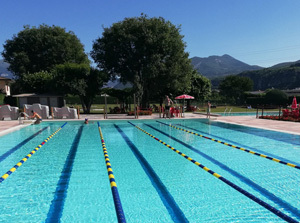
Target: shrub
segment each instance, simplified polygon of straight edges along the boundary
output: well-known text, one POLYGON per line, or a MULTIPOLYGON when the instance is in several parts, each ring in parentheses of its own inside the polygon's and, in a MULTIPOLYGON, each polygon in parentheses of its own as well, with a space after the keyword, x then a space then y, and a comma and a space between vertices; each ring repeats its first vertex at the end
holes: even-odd
POLYGON ((267 92, 265 96, 266 104, 281 105, 286 105, 284 104, 288 103, 288 97, 286 93, 280 90, 276 89, 272 89, 268 91, 267 92))
POLYGON ((10 96, 6 96, 3 101, 4 104, 9 104, 11 106, 18 106, 17 103, 17 98, 10 96))
MULTIPOLYGON (((0 105, 4 104, 4 102, 5 94, 0 93, 0 105)), ((1 91, 0 90, 0 92, 1 92, 1 91)))

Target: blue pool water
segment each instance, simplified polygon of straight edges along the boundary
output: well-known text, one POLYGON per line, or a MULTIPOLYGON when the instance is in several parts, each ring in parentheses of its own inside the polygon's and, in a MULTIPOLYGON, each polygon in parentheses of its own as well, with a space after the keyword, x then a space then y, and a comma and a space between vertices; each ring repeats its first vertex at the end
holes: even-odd
MULTIPOLYGON (((300 166, 300 136, 221 123, 204 120, 164 120, 160 123, 154 120, 140 121, 142 120, 126 121, 99 121, 126 220, 130 222, 285 222, 284 218, 279 217, 263 206, 255 202, 230 186, 156 140, 156 138, 205 166, 264 203, 271 206, 289 218, 300 222, 300 177, 298 169, 230 147, 206 138, 211 138, 300 166), (173 128, 165 124, 203 135, 202 137, 173 128), (151 135, 146 134, 134 126, 139 127, 151 135)), ((0 183, 0 222, 118 222, 103 153, 97 122, 84 125, 80 122, 69 122, 14 172, 0 183)), ((2 176, 41 143, 64 124, 64 122, 44 122, 39 125, 32 125, 15 132, 0 137, 0 176, 2 176)))

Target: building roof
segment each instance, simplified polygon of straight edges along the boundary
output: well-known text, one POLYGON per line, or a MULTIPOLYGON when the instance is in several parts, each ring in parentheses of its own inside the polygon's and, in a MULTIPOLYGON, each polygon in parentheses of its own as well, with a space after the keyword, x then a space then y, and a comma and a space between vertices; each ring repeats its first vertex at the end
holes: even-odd
POLYGON ((294 88, 296 89, 286 90, 284 91, 286 92, 289 93, 287 92, 292 93, 293 92, 300 93, 300 88, 294 88))
POLYGON ((0 76, 0 80, 8 80, 9 81, 13 79, 9 78, 8 78, 0 76))
POLYGON ((250 91, 249 93, 253 95, 257 95, 262 94, 265 92, 263 91, 260 90, 256 91, 250 91))
POLYGON ((300 94, 300 88, 294 88, 296 89, 287 90, 283 91, 289 96, 299 96, 300 94))

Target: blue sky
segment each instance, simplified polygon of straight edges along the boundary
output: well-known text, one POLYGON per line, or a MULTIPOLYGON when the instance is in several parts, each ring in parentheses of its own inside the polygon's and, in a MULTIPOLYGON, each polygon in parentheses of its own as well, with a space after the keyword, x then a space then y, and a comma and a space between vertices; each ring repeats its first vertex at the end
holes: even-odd
POLYGON ((41 24, 62 26, 68 31, 73 31, 85 46, 85 51, 90 53, 94 40, 101 36, 104 27, 110 27, 113 23, 121 21, 126 17, 136 17, 143 13, 151 17, 157 17, 161 16, 175 25, 181 25, 181 32, 187 45, 186 50, 191 56, 207 57, 213 55, 229 54, 235 58, 251 65, 258 65, 266 67, 283 62, 300 60, 300 0, 192 0, 188 1, 178 0, 75 0, 53 0, 49 1, 33 0, 22 1, 18 0, 0 0, 0 49, 2 53, 5 41, 22 30, 24 25, 37 26, 41 24))

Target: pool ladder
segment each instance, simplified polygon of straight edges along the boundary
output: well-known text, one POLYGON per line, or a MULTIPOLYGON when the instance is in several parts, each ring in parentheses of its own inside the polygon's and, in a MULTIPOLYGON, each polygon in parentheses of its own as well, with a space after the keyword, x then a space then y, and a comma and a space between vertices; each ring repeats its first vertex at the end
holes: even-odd
MULTIPOLYGON (((28 119, 29 115, 24 112, 20 112, 22 113, 19 113, 18 119, 19 121, 19 125, 26 123, 25 122, 25 117, 27 117, 28 119), (21 118, 24 117, 24 119, 21 118)), ((32 123, 32 121, 30 120, 26 120, 27 123, 32 123)))
MULTIPOLYGON (((230 108, 230 109, 227 113, 227 115, 230 115, 232 110, 232 108, 230 108)), ((226 108, 223 115, 226 116, 226 112, 228 108, 226 108)))

